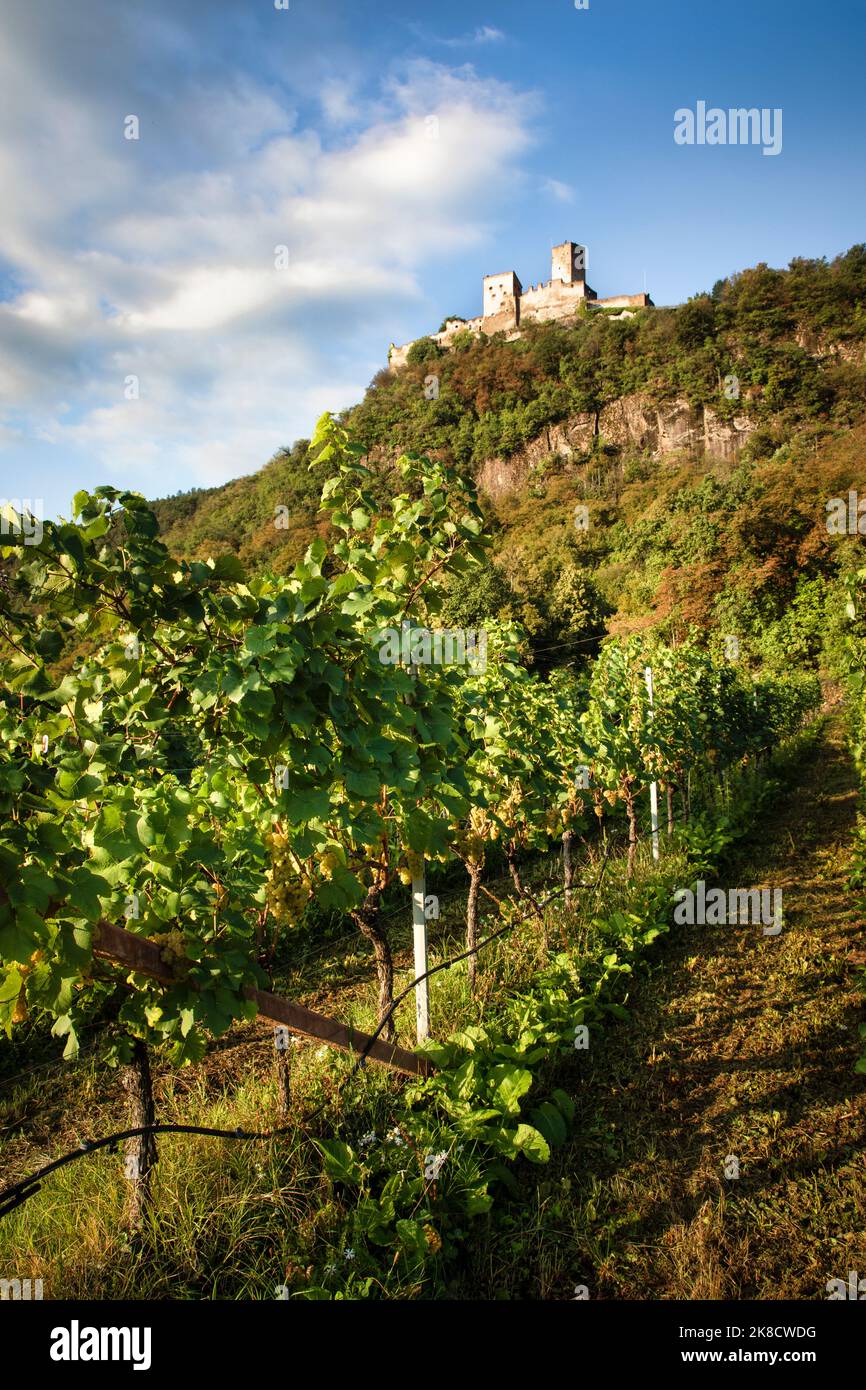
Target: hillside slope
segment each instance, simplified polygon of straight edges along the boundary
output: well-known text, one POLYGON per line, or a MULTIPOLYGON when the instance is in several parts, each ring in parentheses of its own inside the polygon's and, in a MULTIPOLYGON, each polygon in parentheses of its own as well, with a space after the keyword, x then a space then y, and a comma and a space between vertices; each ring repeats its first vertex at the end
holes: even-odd
MULTIPOLYGON (((405 369, 379 372, 361 403, 342 417, 369 450, 382 496, 395 490, 394 458, 404 450, 442 455, 475 473, 496 539, 489 581, 456 595, 449 619, 468 623, 496 613, 520 619, 528 632, 536 662, 554 664, 592 650, 601 632, 663 622, 673 631, 691 622, 722 625, 756 642, 797 603, 800 627, 836 573, 848 542, 827 536, 824 504, 866 478, 866 247, 858 245, 832 262, 796 260, 783 272, 759 264, 674 309, 646 309, 627 321, 590 313, 569 324, 531 325, 519 341, 468 339, 446 355, 431 340, 419 340, 405 369), (574 508, 588 508, 577 526, 574 508)), ((304 440, 279 453, 256 474, 218 488, 162 500, 155 504, 164 538, 177 554, 199 558, 232 550, 252 570, 288 571, 324 524, 318 514, 319 480, 304 440)), ((796 649, 809 639, 777 637, 796 649)))

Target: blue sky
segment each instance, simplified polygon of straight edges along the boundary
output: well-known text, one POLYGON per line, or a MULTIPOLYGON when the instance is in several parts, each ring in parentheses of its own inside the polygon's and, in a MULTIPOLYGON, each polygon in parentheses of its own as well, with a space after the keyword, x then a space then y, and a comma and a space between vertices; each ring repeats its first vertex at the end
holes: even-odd
POLYGON ((589 247, 589 282, 601 296, 648 288, 657 304, 676 303, 745 265, 837 253, 866 238, 865 8, 859 0, 817 5, 801 0, 594 0, 582 11, 570 0, 366 4, 341 0, 291 0, 287 12, 261 0, 0 0, 4 45, 0 60, 0 193, 5 211, 0 230, 0 497, 43 499, 46 515, 67 511, 74 490, 109 482, 156 496, 253 472, 279 447, 309 433, 320 412, 351 404, 386 359, 387 347, 436 328, 444 315, 480 313, 482 275, 514 268, 525 285, 549 277, 549 246, 570 237, 589 247), (700 101, 719 107, 782 108, 784 141, 775 158, 755 146, 676 145, 673 114, 700 101), (139 140, 123 139, 126 116, 138 116, 139 140), (275 268, 276 246, 288 250, 287 268, 275 268))

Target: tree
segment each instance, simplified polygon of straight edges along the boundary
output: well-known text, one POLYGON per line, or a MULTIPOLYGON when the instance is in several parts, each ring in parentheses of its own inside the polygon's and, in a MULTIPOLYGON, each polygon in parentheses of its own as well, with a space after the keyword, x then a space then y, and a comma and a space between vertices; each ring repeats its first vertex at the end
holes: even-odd
POLYGON ((420 338, 413 343, 408 351, 406 360, 408 365, 420 365, 444 355, 444 350, 430 336, 420 338))

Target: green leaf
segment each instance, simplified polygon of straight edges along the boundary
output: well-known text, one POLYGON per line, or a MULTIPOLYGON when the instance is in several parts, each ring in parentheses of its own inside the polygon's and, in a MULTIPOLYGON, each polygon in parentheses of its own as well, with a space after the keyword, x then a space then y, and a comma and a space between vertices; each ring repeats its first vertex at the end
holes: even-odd
POLYGON ((552 1092, 552 1099, 568 1122, 573 1121, 576 1109, 574 1100, 567 1093, 560 1089, 557 1089, 552 1092))
POLYGON ((13 920, 0 928, 0 959, 5 963, 16 962, 22 964, 27 964, 34 950, 41 944, 45 929, 44 922, 34 910, 24 905, 16 908, 13 920))
POLYGON ((351 1186, 358 1186, 361 1181, 361 1171, 352 1148, 342 1140, 315 1140, 316 1145, 323 1154, 325 1170, 331 1178, 351 1186))
POLYGON ((67 1041, 62 1055, 65 1060, 75 1059, 79 1050, 79 1044, 71 1016, 67 1014, 57 1018, 51 1030, 53 1035, 59 1037, 67 1036, 67 1041))
POLYGON ((531 1112, 530 1117, 534 1125, 546 1139, 549 1145, 556 1147, 564 1143, 567 1137, 567 1129, 565 1121, 559 1110, 552 1102, 547 1101, 531 1112))
POLYGON ((526 1069, 504 1063, 494 1067, 489 1074, 492 1088, 491 1099, 495 1100, 506 1114, 518 1114, 520 1110, 520 1099, 532 1086, 532 1073, 526 1069))
POLYGON ((141 844, 147 848, 149 848, 155 845, 157 836, 150 822, 145 816, 141 816, 136 823, 136 829, 138 838, 141 844))
POLYGON ((466 1215, 471 1216, 487 1213, 493 1205, 493 1198, 487 1191, 485 1186, 472 1189, 466 1195, 466 1215))
POLYGON ((524 1154, 531 1162, 539 1164, 548 1162, 550 1158, 550 1150, 548 1142, 537 1129, 522 1122, 517 1128, 513 1138, 514 1146, 524 1154))
POLYGON ((506 1165, 500 1162, 495 1162, 486 1169, 485 1173, 486 1185, 495 1180, 502 1182, 512 1197, 517 1197, 519 1192, 519 1186, 514 1175, 506 1165))
POLYGON ((364 585, 364 580, 352 572, 347 571, 336 578, 331 584, 330 595, 332 599, 338 599, 364 585))
POLYGON ((359 770, 348 768, 345 774, 345 783, 347 791, 353 795, 365 799, 377 799, 380 793, 382 783, 376 773, 370 770, 359 770))
POLYGON ((430 1252, 423 1226, 420 1222, 407 1219, 401 1219, 396 1222, 396 1231, 401 1244, 409 1254, 423 1258, 430 1252))
POLYGON ((222 553, 213 563, 213 575, 217 578, 243 583, 246 577, 244 567, 236 555, 229 553, 222 553))
POLYGON ((181 1040, 176 1041, 169 1050, 169 1056, 173 1065, 178 1066, 201 1062, 207 1050, 207 1040, 199 1029, 193 1029, 181 1040))

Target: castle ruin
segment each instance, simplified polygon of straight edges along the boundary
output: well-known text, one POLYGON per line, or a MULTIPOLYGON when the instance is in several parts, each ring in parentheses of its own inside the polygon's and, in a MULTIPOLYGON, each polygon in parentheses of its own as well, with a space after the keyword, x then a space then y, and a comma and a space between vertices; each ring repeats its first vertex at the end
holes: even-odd
MULTIPOLYGON (((525 290, 514 271, 483 277, 482 315, 469 320, 449 319, 441 332, 429 335, 440 347, 448 348, 458 333, 468 332, 474 336, 504 332, 508 341, 519 337, 521 324, 528 321, 541 322, 575 317, 584 308, 620 309, 628 316, 636 309, 654 305, 648 294, 621 295, 600 299, 586 281, 586 248, 576 243, 567 241, 551 249, 551 280, 525 290)), ((389 367, 405 366, 413 341, 398 347, 392 343, 389 350, 389 367)))

